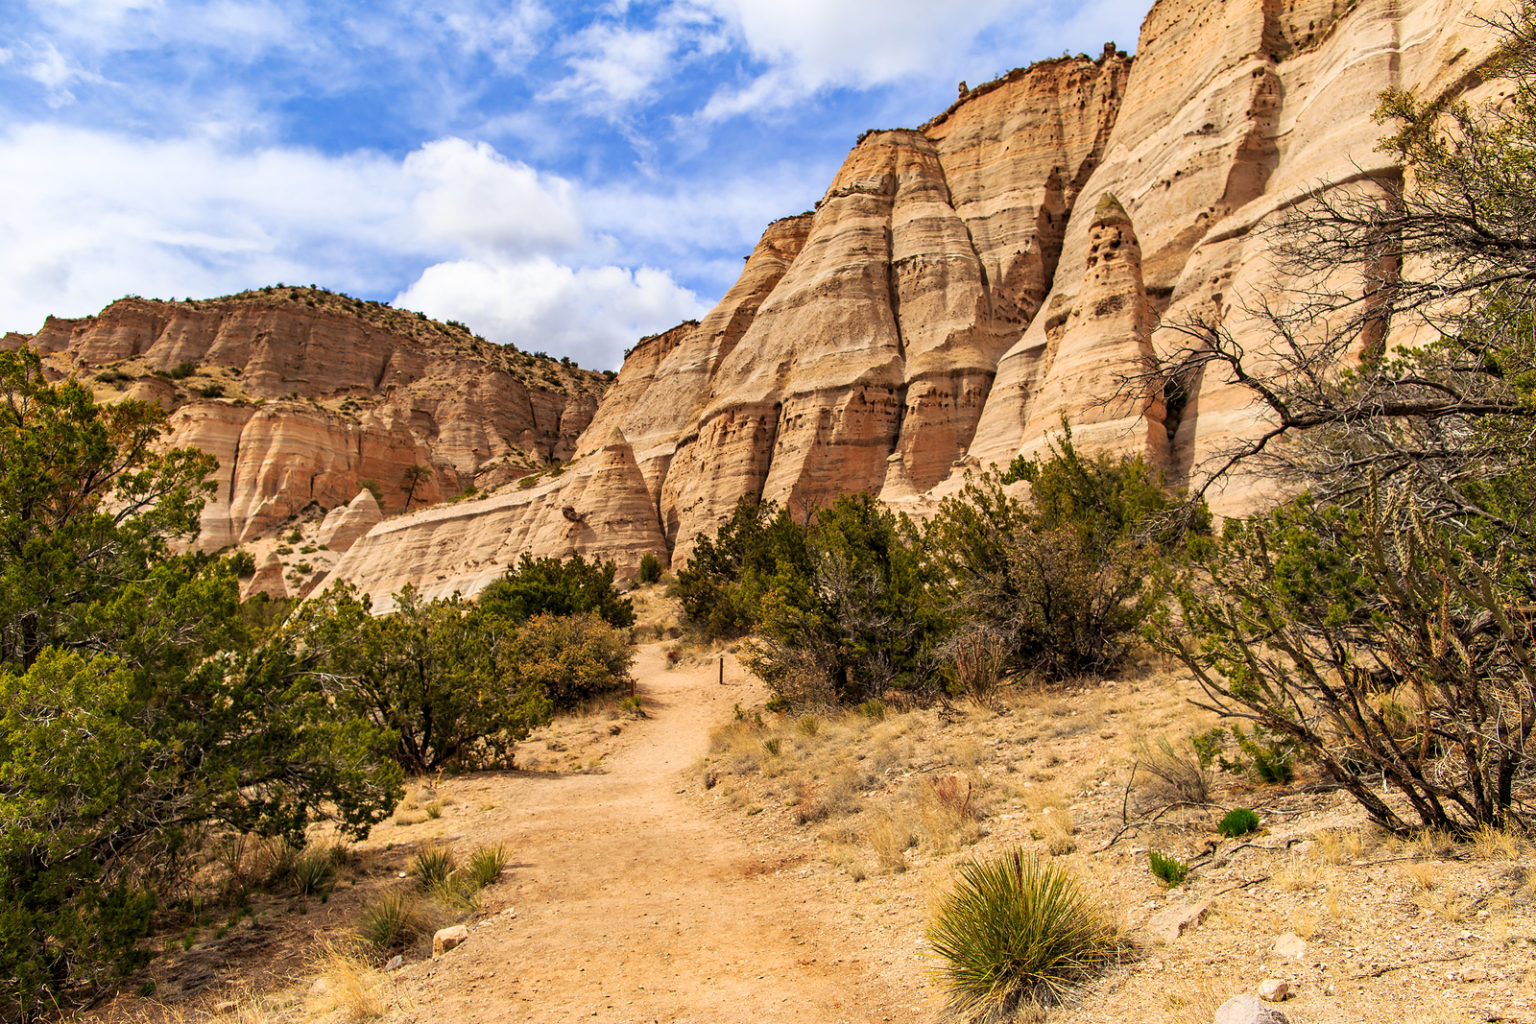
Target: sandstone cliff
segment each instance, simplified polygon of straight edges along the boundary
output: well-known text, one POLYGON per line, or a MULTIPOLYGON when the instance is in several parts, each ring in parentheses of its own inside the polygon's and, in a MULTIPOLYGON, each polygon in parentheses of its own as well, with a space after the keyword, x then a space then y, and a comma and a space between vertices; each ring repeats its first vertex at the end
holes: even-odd
MULTIPOLYGON (((1254 409, 1223 379, 1181 381, 1175 390, 1115 398, 1118 382, 1148 354, 1179 346, 1175 324, 1201 314, 1242 335, 1259 331, 1242 309, 1277 292, 1264 228, 1278 212, 1320 185, 1398 173, 1374 146, 1382 131, 1370 118, 1382 89, 1402 86, 1432 97, 1464 92, 1491 51, 1491 35, 1474 17, 1494 10, 1489 0, 1158 0, 1144 21, 1134 62, 1119 52, 1045 62, 964 94, 952 108, 919 129, 866 133, 814 211, 769 226, 736 285, 708 317, 638 344, 577 447, 579 470, 533 495, 501 497, 393 520, 354 545, 336 571, 380 596, 409 577, 437 592, 479 588, 490 562, 507 563, 524 543, 549 554, 578 549, 632 566, 649 550, 680 562, 744 493, 807 509, 853 489, 919 510, 970 470, 1039 449, 1066 419, 1083 448, 1143 452, 1179 483, 1193 479, 1225 442, 1256 427, 1254 409), (561 514, 578 506, 622 509, 621 529, 581 531, 561 514)), ((1230 512, 1253 502, 1256 488, 1239 485, 1216 498, 1230 512)))
MULTIPOLYGON (((680 562, 745 493, 806 509, 846 491, 865 490, 920 512, 966 472, 1040 449, 1065 418, 1085 449, 1143 452, 1178 482, 1194 480, 1225 443, 1257 428, 1256 412, 1225 379, 1190 379, 1128 398, 1115 390, 1145 355, 1181 346, 1177 325, 1200 315, 1257 344, 1262 329, 1244 310, 1259 301, 1281 301, 1267 225, 1314 189, 1400 174, 1375 147, 1382 129, 1370 118, 1382 90, 1397 86, 1439 99, 1472 89, 1494 41, 1477 17, 1495 11, 1495 0, 1159 0, 1145 18, 1134 61, 1119 52, 1045 62, 964 94, 950 110, 915 130, 876 131, 861 137, 815 211, 770 225, 734 287, 708 317, 639 343, 579 442, 571 471, 532 489, 389 520, 355 543, 335 569, 381 599, 408 579, 435 593, 476 589, 522 550, 595 553, 630 569, 649 551, 680 562)), ((1219 511, 1238 511, 1254 503, 1260 485, 1240 481, 1215 497, 1219 511)))
POLYGON ((203 448, 218 458, 218 491, 205 510, 199 544, 208 549, 255 542, 286 526, 317 527, 320 514, 353 504, 341 535, 330 529, 317 542, 352 541, 385 514, 496 486, 570 457, 607 384, 606 376, 484 342, 460 326, 315 289, 275 287, 212 300, 175 302, 123 298, 93 317, 74 320, 51 318, 35 336, 10 334, 0 343, 12 348, 26 342, 44 354, 49 372, 91 381, 103 401, 128 396, 159 402, 170 412, 170 444, 203 448), (415 464, 430 470, 412 491, 405 473, 415 464), (353 502, 366 486, 376 488, 380 501, 353 502))

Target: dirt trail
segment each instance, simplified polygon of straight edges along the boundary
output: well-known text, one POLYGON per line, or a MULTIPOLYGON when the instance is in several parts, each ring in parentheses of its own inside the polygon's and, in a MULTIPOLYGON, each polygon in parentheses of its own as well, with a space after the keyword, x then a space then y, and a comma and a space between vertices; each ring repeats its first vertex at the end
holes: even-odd
POLYGON ((493 777, 460 796, 486 807, 450 837, 473 842, 505 842, 514 854, 505 880, 487 893, 487 916, 464 946, 435 962, 414 965, 401 972, 400 989, 407 1019, 461 1023, 494 1021, 735 1022, 812 1024, 916 1019, 922 1016, 907 985, 893 989, 871 954, 861 954, 856 920, 828 908, 812 863, 759 851, 687 795, 692 768, 707 746, 710 729, 762 694, 727 654, 725 687, 718 684, 716 662, 668 670, 659 644, 639 648, 635 670, 650 719, 628 725, 616 751, 596 773, 556 775, 517 773, 493 777))

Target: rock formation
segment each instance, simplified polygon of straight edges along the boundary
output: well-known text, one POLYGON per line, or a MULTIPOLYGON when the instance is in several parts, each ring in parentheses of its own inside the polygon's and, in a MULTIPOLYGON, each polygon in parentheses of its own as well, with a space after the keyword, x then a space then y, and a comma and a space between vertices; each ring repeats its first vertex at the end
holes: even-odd
MULTIPOLYGON (((1121 389, 1147 355, 1180 348, 1179 324, 1201 316, 1258 345, 1263 328, 1243 310, 1280 297, 1267 225, 1311 190, 1396 176, 1371 115, 1384 88, 1408 88, 1429 99, 1465 94, 1493 50, 1493 34, 1476 18, 1495 12, 1494 0, 1158 0, 1144 21, 1134 61, 1118 52, 1043 62, 962 94, 948 111, 918 129, 866 133, 814 211, 769 225, 737 283, 709 316, 637 344, 582 439, 569 473, 536 489, 390 520, 352 547, 335 571, 380 598, 408 579, 435 593, 475 590, 524 549, 555 555, 571 549, 617 560, 627 572, 649 551, 679 564, 745 493, 807 509, 853 489, 920 511, 972 470, 1040 450, 1066 418, 1083 448, 1143 453, 1178 483, 1196 479, 1224 444, 1257 428, 1257 413, 1226 379, 1193 379, 1151 391, 1121 389), (611 509, 609 523, 569 521, 564 510, 611 509)), ((1215 496, 1218 511, 1250 508, 1260 488, 1242 482, 1215 496)))
POLYGON ((219 460, 216 495, 204 510, 200 545, 210 550, 267 537, 302 513, 319 515, 352 502, 366 483, 378 487, 384 512, 402 512, 409 495, 403 477, 413 464, 430 470, 409 498, 413 507, 513 480, 571 456, 607 382, 605 376, 487 343, 460 327, 322 290, 276 287, 206 301, 166 302, 127 298, 114 303, 97 316, 74 320, 50 318, 36 335, 7 334, 0 346, 29 344, 43 354, 50 374, 74 374, 92 383, 103 401, 128 397, 157 402, 170 412, 170 444, 207 450, 219 460))
MULTIPOLYGON (((1066 420, 1081 448, 1142 453, 1178 484, 1198 479, 1225 445, 1260 426, 1246 395, 1217 375, 1123 389, 1147 358, 1183 347, 1179 326, 1197 318, 1219 325, 1251 350, 1263 344, 1264 326, 1245 309, 1285 299, 1267 226, 1318 188, 1371 186, 1402 174, 1376 146, 1383 130, 1371 117, 1384 88, 1405 88, 1434 101, 1467 94, 1493 51, 1495 0, 1157 0, 1143 23, 1134 60, 1109 45, 1100 56, 1049 60, 961 94, 952 107, 920 128, 869 132, 859 139, 815 210, 768 225, 738 281, 708 316, 639 342, 598 406, 599 381, 564 368, 548 373, 444 326, 299 290, 198 304, 121 302, 88 322, 51 321, 32 341, 76 372, 125 369, 132 393, 172 408, 177 441, 209 448, 221 459, 221 493, 204 522, 209 546, 270 532, 309 503, 328 510, 350 502, 370 477, 383 487, 386 513, 402 510, 401 474, 417 462, 433 470, 417 497, 435 505, 381 521, 340 555, 331 578, 353 580, 381 606, 407 581, 431 595, 479 589, 523 553, 612 557, 629 573, 648 552, 678 565, 744 494, 809 509, 855 489, 920 513, 974 470, 1040 451, 1066 420), (187 362, 199 373, 185 381, 155 377, 187 362), (490 495, 436 505, 471 484, 490 495), (533 468, 571 456, 570 465, 511 482, 533 468), (194 385, 222 387, 225 399, 194 399, 194 385)), ((1252 508, 1262 485, 1238 479, 1214 497, 1218 512, 1252 508)))

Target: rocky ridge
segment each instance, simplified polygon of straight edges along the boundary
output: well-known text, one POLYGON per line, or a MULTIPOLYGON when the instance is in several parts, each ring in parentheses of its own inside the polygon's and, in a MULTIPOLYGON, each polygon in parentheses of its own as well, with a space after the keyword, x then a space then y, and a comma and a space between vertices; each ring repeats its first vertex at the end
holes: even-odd
POLYGON ((157 402, 169 412, 169 444, 203 449, 218 458, 217 492, 204 511, 199 546, 211 549, 269 541, 281 530, 306 529, 332 550, 341 550, 387 515, 492 488, 570 459, 608 384, 608 377, 563 362, 488 343, 459 325, 318 289, 275 286, 217 299, 179 302, 124 298, 86 319, 50 318, 35 335, 7 334, 0 346, 30 345, 43 355, 47 373, 76 376, 92 385, 101 401, 129 397, 157 402), (412 488, 407 469, 418 464, 429 471, 412 488), (340 508, 351 511, 342 522, 319 518, 340 508))
MULTIPOLYGON (((1182 348, 1178 325, 1199 316, 1256 345, 1264 329, 1246 310, 1284 295, 1272 262, 1276 216, 1315 189, 1395 179, 1402 171, 1375 147, 1383 129, 1371 119, 1382 90, 1401 87, 1435 99, 1473 91, 1495 42, 1480 18, 1495 13, 1492 0, 1234 0, 1221 4, 1158 0, 1144 20, 1134 60, 1117 51, 1042 62, 965 93, 949 110, 916 130, 872 131, 860 139, 815 210, 769 225, 732 290, 706 318, 639 343, 580 441, 573 471, 528 493, 393 519, 356 543, 336 571, 381 599, 408 581, 435 593, 476 589, 525 544, 542 554, 591 553, 632 569, 646 552, 682 561, 698 535, 714 528, 745 493, 806 509, 856 489, 921 514, 972 470, 1040 450, 1066 419, 1082 449, 1143 453, 1178 483, 1195 481, 1225 446, 1260 423, 1244 395, 1220 378, 1179 381, 1133 398, 1115 394, 1142 356, 1182 348)), ((1248 509, 1266 492, 1262 481, 1237 480, 1213 496, 1218 512, 1248 509)))

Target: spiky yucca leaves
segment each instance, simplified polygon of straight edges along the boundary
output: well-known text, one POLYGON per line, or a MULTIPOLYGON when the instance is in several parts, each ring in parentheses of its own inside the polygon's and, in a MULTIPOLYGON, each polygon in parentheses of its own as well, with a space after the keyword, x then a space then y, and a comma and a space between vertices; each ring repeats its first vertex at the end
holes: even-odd
POLYGON ((481 846, 471 855, 466 868, 469 879, 476 889, 483 888, 493 883, 499 878, 510 859, 510 855, 505 846, 500 844, 493 846, 481 846))
POLYGON ((1050 1005, 1061 1001, 1069 990, 1098 974, 1119 956, 1123 945, 1116 932, 1088 900, 1068 869, 1014 849, 995 860, 972 862, 961 868, 959 881, 942 902, 926 933, 932 954, 941 961, 934 974, 951 995, 950 1012, 959 1020, 974 1022, 999 1020, 1026 1004, 1050 1005))
POLYGON ((419 851, 414 857, 413 873, 424 887, 430 888, 448 880, 455 870, 456 863, 452 850, 441 846, 428 846, 419 851))

